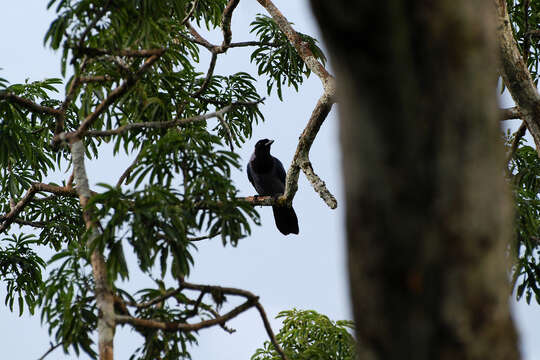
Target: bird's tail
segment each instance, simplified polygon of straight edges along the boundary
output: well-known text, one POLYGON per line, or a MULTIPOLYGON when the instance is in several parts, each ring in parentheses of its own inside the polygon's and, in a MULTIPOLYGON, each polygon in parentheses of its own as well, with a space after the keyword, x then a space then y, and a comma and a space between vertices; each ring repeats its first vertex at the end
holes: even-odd
POLYGON ((279 231, 285 235, 292 233, 297 235, 299 232, 298 220, 295 212, 292 207, 284 207, 272 206, 275 222, 277 227, 279 231))

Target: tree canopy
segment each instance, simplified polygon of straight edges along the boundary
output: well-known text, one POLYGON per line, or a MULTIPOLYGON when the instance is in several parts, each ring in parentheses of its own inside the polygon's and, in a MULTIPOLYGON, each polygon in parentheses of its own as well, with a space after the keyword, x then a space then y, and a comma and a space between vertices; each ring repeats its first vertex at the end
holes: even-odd
POLYGON ((186 345, 195 342, 197 330, 220 325, 227 331, 226 322, 249 308, 257 308, 274 346, 281 353, 258 297, 246 290, 188 282, 196 242, 217 237, 225 244, 236 245, 260 221, 254 205, 291 206, 300 169, 305 171, 321 195, 335 208, 335 200, 315 173, 307 157, 311 145, 333 102, 325 91, 324 114, 313 117, 301 139, 284 196, 278 200, 270 197, 242 198, 230 177, 231 170, 242 167, 236 150, 252 135, 252 128, 265 119, 258 108, 266 96, 283 97, 282 86, 298 89, 312 72, 325 75, 324 84, 332 81, 324 68, 326 60, 314 37, 296 32, 271 2, 261 2, 261 10, 267 9, 270 16, 259 14, 251 21, 251 32, 255 40, 232 42, 231 20, 238 1, 50 1, 47 6, 58 14, 45 35, 45 45, 61 51, 62 78, 13 84, 0 80, 0 188, 0 231, 3 235, 0 269, 7 290, 6 305, 20 312, 40 310, 42 322, 48 326, 52 339, 65 349, 111 360, 115 325, 128 324, 147 339, 132 357, 142 359, 190 357, 186 345), (100 159, 103 144, 112 143, 115 153, 133 154, 133 159, 116 183, 90 188, 84 159, 100 159), (257 65, 257 73, 217 74, 215 68, 217 60, 236 47, 252 47, 251 61, 257 65), (118 285, 130 278, 125 252, 135 253, 139 270, 154 279, 154 287, 127 291, 118 285), (43 182, 49 172, 66 168, 73 174, 58 183, 43 182), (213 45, 200 34, 204 32, 221 32, 222 43, 213 45), (42 245, 56 251, 52 259, 40 259, 35 250, 42 245), (267 94, 258 94, 255 84, 258 78, 266 79, 267 94), (223 312, 223 304, 231 297, 245 300, 223 312), (200 71, 202 59, 210 60, 205 72, 200 71), (98 329, 99 343, 94 345, 93 331, 98 329))

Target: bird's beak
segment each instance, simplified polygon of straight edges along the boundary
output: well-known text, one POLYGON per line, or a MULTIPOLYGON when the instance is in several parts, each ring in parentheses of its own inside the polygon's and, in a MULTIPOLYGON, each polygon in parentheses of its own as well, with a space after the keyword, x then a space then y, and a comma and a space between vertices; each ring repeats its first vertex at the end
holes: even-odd
POLYGON ((268 146, 272 145, 274 141, 275 140, 270 140, 264 145, 268 146))

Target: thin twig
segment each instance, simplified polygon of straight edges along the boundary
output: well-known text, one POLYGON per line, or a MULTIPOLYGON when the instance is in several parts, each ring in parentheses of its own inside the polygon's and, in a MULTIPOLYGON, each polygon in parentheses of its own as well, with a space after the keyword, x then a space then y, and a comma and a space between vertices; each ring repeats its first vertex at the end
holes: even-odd
POLYGON ((138 154, 134 160, 122 174, 118 180, 116 186, 116 187, 120 187, 126 180, 126 183, 129 179, 131 172, 135 167, 142 157, 142 154, 144 150, 144 146, 138 154))
POLYGON ((227 137, 229 141, 231 151, 234 151, 234 141, 233 134, 229 126, 225 120, 224 119, 223 115, 219 114, 218 113, 217 117, 222 125, 226 131, 227 137))
POLYGON ((199 0, 194 0, 192 6, 190 10, 186 15, 182 21, 181 23, 183 26, 187 22, 194 12, 197 6, 199 0))
POLYGON ((64 342, 60 342, 54 345, 51 344, 51 347, 37 360, 43 360, 51 353, 56 349, 64 344, 62 343, 64 342))
POLYGON ((217 59, 217 53, 213 52, 212 55, 207 73, 207 74, 200 88, 192 94, 190 95, 193 97, 197 97, 203 93, 206 89, 209 84, 214 71, 217 59))
POLYGON ((520 126, 517 131, 513 134, 513 140, 507 158, 507 162, 508 162, 512 159, 518 148, 520 141, 526 133, 527 129, 526 122, 524 121, 523 120, 520 126))
POLYGON ((190 238, 186 239, 191 242, 195 242, 209 239, 213 238, 221 234, 221 232, 217 232, 216 234, 210 235, 201 236, 197 237, 190 238))
POLYGON ((269 321, 263 307, 262 306, 258 301, 255 305, 261 317, 265 327, 267 333, 269 337, 277 352, 279 353, 283 360, 286 360, 287 358, 283 350, 279 344, 276 338, 272 329, 269 321))
POLYGON ((153 299, 142 303, 128 302, 125 303, 126 305, 140 309, 147 308, 164 301, 165 300, 176 295, 180 292, 180 289, 173 289, 175 290, 170 290, 164 293, 164 294, 153 299))

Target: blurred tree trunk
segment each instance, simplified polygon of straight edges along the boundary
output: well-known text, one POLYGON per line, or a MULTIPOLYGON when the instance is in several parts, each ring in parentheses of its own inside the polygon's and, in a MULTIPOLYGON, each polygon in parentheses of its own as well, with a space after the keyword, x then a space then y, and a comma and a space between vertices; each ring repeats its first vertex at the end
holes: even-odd
POLYGON ((509 287, 507 282, 504 249, 510 236, 511 220, 508 195, 503 179, 503 151, 497 117, 494 30, 492 18, 493 6, 488 0, 380 1, 311 0, 313 8, 336 69, 340 110, 340 126, 347 208, 346 214, 351 294, 358 339, 364 358, 387 359, 519 359, 516 334, 509 312, 509 287))

